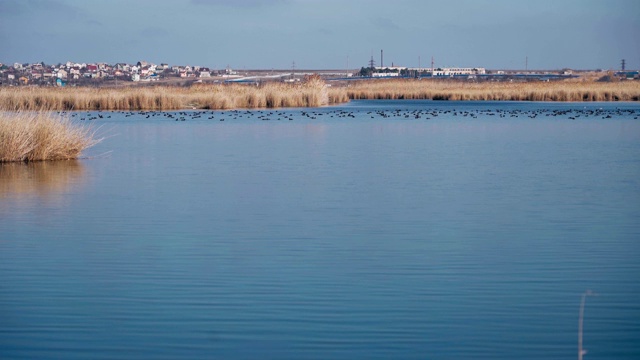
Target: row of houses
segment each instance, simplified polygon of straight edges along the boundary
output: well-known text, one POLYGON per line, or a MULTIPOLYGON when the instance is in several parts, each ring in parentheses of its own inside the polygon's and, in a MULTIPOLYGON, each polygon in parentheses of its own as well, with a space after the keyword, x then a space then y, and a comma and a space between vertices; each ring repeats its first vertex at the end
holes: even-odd
POLYGON ((69 82, 86 82, 92 80, 114 79, 128 81, 154 81, 169 77, 192 78, 208 78, 214 76, 224 76, 235 75, 234 71, 228 68, 224 70, 214 71, 207 67, 200 66, 178 65, 171 66, 165 63, 155 64, 145 61, 140 61, 135 64, 119 63, 114 64, 100 63, 75 63, 70 61, 63 64, 48 65, 43 62, 39 63, 16 63, 12 65, 0 63, 0 83, 11 85, 44 84, 63 85, 69 82))

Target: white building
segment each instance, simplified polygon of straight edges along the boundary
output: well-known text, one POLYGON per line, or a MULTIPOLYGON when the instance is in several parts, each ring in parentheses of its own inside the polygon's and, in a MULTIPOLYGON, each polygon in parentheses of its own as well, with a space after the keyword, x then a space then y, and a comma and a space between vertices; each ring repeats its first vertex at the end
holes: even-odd
POLYGON ((371 74, 373 78, 374 77, 397 77, 399 76, 399 72, 375 72, 371 74))
POLYGON ((401 71, 416 71, 420 73, 425 73, 430 74, 433 76, 453 76, 476 75, 481 75, 486 74, 486 69, 477 67, 473 68, 460 68, 456 67, 444 68, 413 68, 392 66, 390 67, 375 67, 375 72, 372 73, 372 77, 386 77, 399 76, 401 71))
POLYGON ((198 76, 201 78, 207 78, 211 77, 211 73, 209 68, 203 67, 202 67, 198 69, 198 76))
POLYGON ((436 68, 432 70, 430 69, 426 69, 426 73, 431 73, 432 76, 446 76, 469 75, 482 75, 486 73, 485 68, 457 68, 436 68))

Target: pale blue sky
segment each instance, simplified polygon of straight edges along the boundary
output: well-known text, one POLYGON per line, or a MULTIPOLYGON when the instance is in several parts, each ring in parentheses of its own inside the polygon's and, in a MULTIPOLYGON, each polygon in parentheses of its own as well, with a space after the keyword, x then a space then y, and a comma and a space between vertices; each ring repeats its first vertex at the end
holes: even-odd
POLYGON ((26 0, 0 0, 0 62, 99 62, 136 62, 140 59, 158 63, 202 65, 217 68, 290 68, 294 60, 297 68, 326 69, 346 68, 365 66, 372 53, 377 63, 380 59, 380 49, 384 49, 386 65, 418 66, 418 57, 425 67, 434 55, 436 66, 477 66, 492 69, 522 69, 528 56, 529 69, 557 69, 566 67, 577 69, 618 69, 622 58, 627 59, 627 68, 640 68, 640 0, 451 0, 447 1, 389 0, 26 0))

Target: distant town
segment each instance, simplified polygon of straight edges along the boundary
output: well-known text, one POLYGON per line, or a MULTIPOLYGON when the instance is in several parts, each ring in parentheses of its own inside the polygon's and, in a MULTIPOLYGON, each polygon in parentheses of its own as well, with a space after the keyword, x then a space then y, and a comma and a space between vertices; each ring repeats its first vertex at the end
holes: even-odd
POLYGON ((306 70, 296 69, 294 64, 291 69, 281 70, 250 70, 236 71, 229 67, 215 70, 204 66, 157 64, 139 60, 136 64, 118 63, 114 64, 100 63, 80 63, 70 62, 54 64, 28 63, 0 64, 0 86, 122 86, 155 82, 166 84, 185 85, 204 82, 211 83, 236 82, 241 83, 257 83, 270 81, 293 82, 299 81, 309 75, 316 74, 328 80, 351 80, 367 78, 421 78, 425 77, 444 78, 452 78, 479 81, 549 81, 566 79, 587 74, 598 79, 639 79, 638 71, 621 71, 587 70, 580 71, 565 69, 549 71, 545 70, 490 70, 480 67, 468 67, 464 68, 452 67, 421 67, 413 68, 394 65, 388 66, 376 66, 372 58, 368 65, 358 70, 306 70))

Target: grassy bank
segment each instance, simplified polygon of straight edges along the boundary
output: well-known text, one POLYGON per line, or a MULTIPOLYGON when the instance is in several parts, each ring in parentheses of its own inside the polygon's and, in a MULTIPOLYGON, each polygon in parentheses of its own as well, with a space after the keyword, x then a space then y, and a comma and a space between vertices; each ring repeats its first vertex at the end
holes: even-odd
POLYGON ((296 84, 268 83, 260 86, 235 84, 221 85, 196 85, 189 87, 168 87, 156 86, 116 88, 4 88, 0 89, 0 109, 9 110, 29 110, 45 108, 53 110, 170 110, 190 108, 203 109, 271 108, 288 107, 315 107, 348 101, 345 91, 329 91, 321 79, 312 78, 303 83, 296 84))
POLYGON ((68 118, 61 117, 45 112, 1 112, 0 117, 0 162, 24 162, 50 160, 76 159, 86 149, 96 144, 99 140, 95 139, 94 134, 89 128, 73 124, 68 118))
POLYGON ((395 79, 395 80, 357 81, 346 89, 348 99, 421 99, 444 100, 478 100, 501 101, 640 101, 640 81, 600 82, 586 81, 582 82, 572 81, 540 82, 513 83, 501 82, 486 82, 478 83, 459 81, 437 80, 426 79, 418 80, 395 79))

